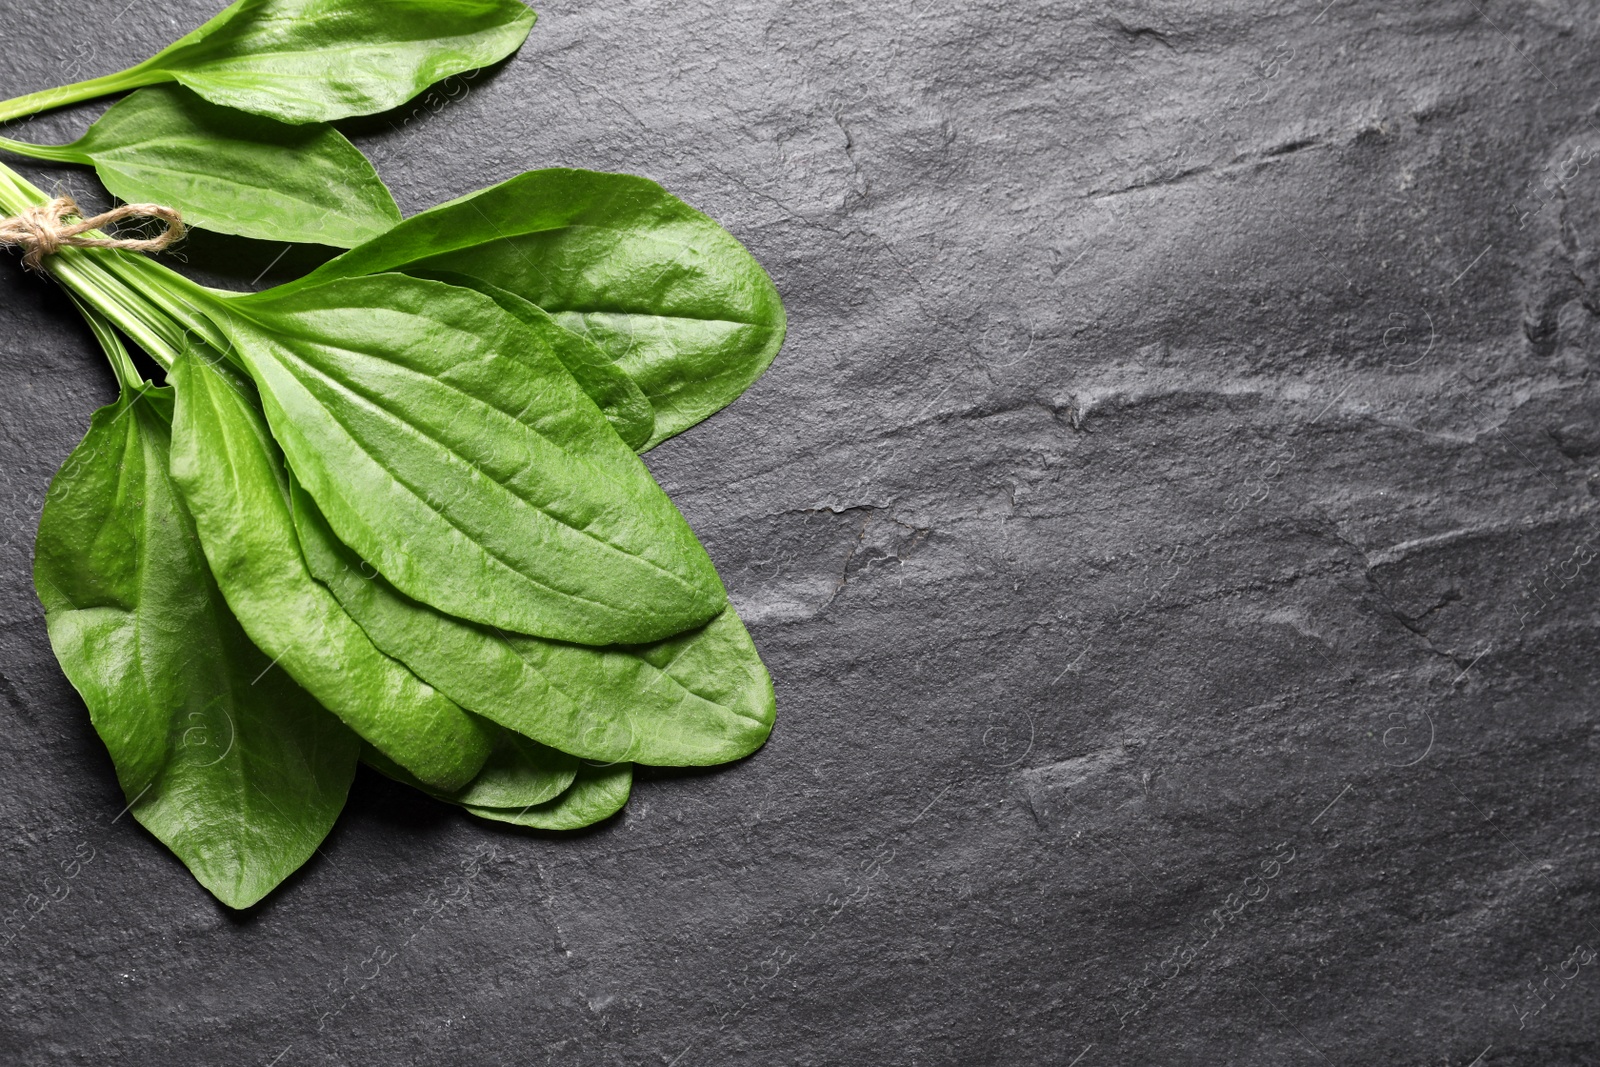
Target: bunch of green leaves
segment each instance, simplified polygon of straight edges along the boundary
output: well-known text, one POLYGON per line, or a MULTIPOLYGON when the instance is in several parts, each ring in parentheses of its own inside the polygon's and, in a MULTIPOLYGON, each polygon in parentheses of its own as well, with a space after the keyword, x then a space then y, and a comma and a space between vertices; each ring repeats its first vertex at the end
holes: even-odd
MULTIPOLYGON (((559 169, 534 171, 404 220, 374 168, 329 121, 395 106, 444 76, 501 60, 522 44, 534 15, 515 0, 240 0, 197 31, 124 72, 0 104, 0 120, 130 89, 75 143, 50 147, 0 139, 0 149, 95 169, 113 195, 178 207, 194 223, 226 233, 349 248, 305 277, 257 294, 210 289, 147 258, 112 248, 62 248, 45 265, 76 301, 121 385, 50 485, 39 526, 34 577, 54 651, 108 749, 132 811, 226 905, 252 905, 312 855, 340 811, 358 761, 485 819, 540 829, 576 829, 612 815, 627 801, 634 764, 699 767, 743 758, 765 742, 775 715, 771 682, 706 553, 638 455, 734 401, 771 362, 785 334, 784 308, 764 270, 717 224, 642 177, 559 169), (161 385, 145 379, 128 341, 162 369, 161 385)), ((36 187, 0 164, 0 211, 14 215, 46 200, 36 187)))

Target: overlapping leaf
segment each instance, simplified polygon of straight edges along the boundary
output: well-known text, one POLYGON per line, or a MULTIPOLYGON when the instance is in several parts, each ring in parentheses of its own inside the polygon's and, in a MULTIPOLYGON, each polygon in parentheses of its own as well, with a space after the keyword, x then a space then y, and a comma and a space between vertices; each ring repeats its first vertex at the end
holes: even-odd
POLYGON ((552 352, 601 411, 623 442, 636 451, 644 450, 653 440, 655 423, 654 408, 637 384, 611 361, 607 354, 586 337, 560 327, 547 312, 522 297, 477 278, 446 272, 411 272, 417 275, 475 290, 487 296, 505 311, 524 323, 546 342, 552 352))
POLYGON ((414 216, 384 235, 323 265, 300 283, 306 285, 388 271, 445 271, 472 276, 534 303, 566 327, 593 340, 636 383, 655 409, 651 446, 694 425, 737 398, 771 363, 783 340, 787 324, 781 300, 767 274, 735 238, 712 220, 650 181, 637 176, 566 169, 533 171, 414 216))
POLYGON ((630 794, 633 777, 633 764, 623 763, 611 766, 580 765, 574 782, 561 796, 544 804, 524 808, 463 805, 469 812, 482 818, 533 829, 550 830, 577 830, 597 823, 621 810, 630 794))
POLYGON ((307 564, 379 647, 468 709, 545 744, 586 759, 665 765, 710 765, 744 757, 764 743, 772 727, 775 707, 770 679, 745 628, 731 607, 702 627, 651 645, 596 648, 515 634, 448 616, 399 592, 334 536, 312 501, 302 493, 296 497, 295 516, 307 564))
POLYGON ((363 760, 386 775, 438 798, 464 807, 525 808, 544 804, 557 798, 572 785, 580 766, 579 761, 570 755, 537 743, 509 730, 495 729, 495 742, 489 758, 477 776, 461 789, 443 792, 428 786, 369 746, 363 753, 363 760))
POLYGON ((440 79, 494 63, 518 49, 535 22, 534 12, 515 0, 383 0, 382 4, 350 0, 238 0, 208 22, 117 78, 122 88, 176 81, 216 104, 292 122, 324 121, 379 112, 400 105, 440 79))
POLYGON ((34 577, 56 656, 88 707, 95 728, 107 745, 133 815, 182 859, 199 881, 225 903, 240 909, 254 903, 301 865, 325 837, 343 804, 353 774, 358 745, 354 736, 254 648, 229 612, 208 570, 194 527, 168 474, 172 400, 171 389, 130 390, 94 415, 89 432, 52 482, 39 527, 34 577))
POLYGON ((296 473, 336 533, 402 592, 453 615, 503 629, 586 644, 653 641, 699 626, 722 610, 726 596, 710 559, 667 497, 534 329, 477 292, 425 279, 385 274, 309 287, 292 287, 217 303, 217 319, 259 388, 271 428, 296 473))
POLYGON ((210 104, 177 85, 139 90, 111 107, 79 140, 65 146, 41 146, 0 139, 0 147, 36 158, 94 166, 109 191, 128 202, 156 202, 180 211, 188 223, 226 233, 268 240, 313 243, 347 248, 377 236, 402 220, 399 209, 370 163, 341 133, 326 124, 292 125, 210 104))
POLYGON ((630 795, 634 765, 578 763, 550 749, 519 738, 511 731, 505 731, 493 757, 478 779, 462 790, 442 793, 421 783, 378 753, 367 750, 362 759, 383 774, 487 820, 542 830, 579 830, 601 821, 621 810, 630 795), (557 780, 564 784, 552 794, 549 788, 557 780))
POLYGON ((257 646, 366 740, 422 780, 440 789, 457 789, 475 776, 490 752, 489 732, 457 705, 376 648, 335 599, 306 569, 293 523, 287 475, 248 386, 219 364, 190 352, 171 369, 177 398, 171 470, 194 517, 209 566, 231 609, 257 646))

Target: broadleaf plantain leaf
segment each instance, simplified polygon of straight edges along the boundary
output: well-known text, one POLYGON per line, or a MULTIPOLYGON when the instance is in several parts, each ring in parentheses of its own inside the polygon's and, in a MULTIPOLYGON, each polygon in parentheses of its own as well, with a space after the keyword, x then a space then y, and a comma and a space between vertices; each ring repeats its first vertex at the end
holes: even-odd
POLYGON ((217 898, 235 909, 252 905, 305 862, 327 834, 345 800, 358 752, 358 740, 253 646, 230 613, 208 569, 191 520, 168 473, 172 411, 171 389, 127 389, 117 402, 96 412, 87 435, 52 482, 39 524, 34 577, 56 657, 89 708, 91 720, 110 752, 133 816, 173 851, 217 898))
POLYGON ((514 631, 587 644, 654 641, 702 624, 721 611, 727 599, 714 567, 681 515, 536 331, 479 293, 432 280, 385 274, 212 301, 212 313, 260 390, 267 419, 292 468, 336 533, 404 593, 458 617, 514 631))
POLYGON ((650 645, 595 648, 509 633, 448 616, 399 592, 334 535, 310 498, 300 491, 295 500, 295 517, 307 564, 380 649, 399 660, 469 710, 545 744, 587 759, 677 766, 717 764, 746 756, 766 741, 773 724, 775 706, 771 681, 747 632, 731 606, 701 628, 650 645))
POLYGON ((292 125, 211 104, 176 85, 139 90, 112 106, 79 140, 64 146, 39 146, 0 138, 0 147, 36 158, 92 165, 110 192, 127 202, 155 202, 181 211, 187 223, 220 232, 266 240, 311 243, 347 248, 375 237, 401 221, 400 211, 369 161, 339 132, 326 124, 292 125))
POLYGON ((114 89, 176 81, 216 104, 295 123, 325 121, 380 112, 398 106, 441 79, 492 64, 515 51, 526 38, 537 16, 517 0, 314 0, 238 0, 212 19, 149 59, 107 80, 114 89))
POLYGON ((424 781, 443 789, 457 788, 476 776, 490 750, 488 731, 453 702, 375 648, 329 592, 307 571, 294 528, 287 475, 247 383, 221 365, 189 350, 171 369, 177 394, 171 471, 195 520, 206 558, 228 605, 259 648, 361 736, 424 781))
POLYGON ((643 177, 571 169, 532 171, 416 215, 383 235, 321 266, 297 284, 308 285, 388 271, 460 273, 476 278, 538 305, 564 326, 593 340, 639 387, 654 407, 654 431, 647 448, 694 425, 739 397, 771 363, 783 341, 787 323, 782 302, 768 275, 746 249, 717 223, 643 177))

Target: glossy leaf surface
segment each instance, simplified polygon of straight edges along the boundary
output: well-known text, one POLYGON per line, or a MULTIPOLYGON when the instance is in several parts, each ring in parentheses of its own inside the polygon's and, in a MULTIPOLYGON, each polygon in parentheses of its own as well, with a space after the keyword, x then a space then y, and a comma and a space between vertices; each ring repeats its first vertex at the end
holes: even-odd
POLYGON ((239 0, 208 22, 123 75, 130 85, 177 81, 213 103, 298 124, 382 112, 402 104, 444 77, 494 64, 520 47, 536 19, 532 10, 513 0, 239 0))
POLYGON ((768 367, 781 345, 787 325, 782 303, 767 274, 742 245, 718 224, 645 178, 565 168, 530 172, 412 217, 386 234, 321 266, 304 283, 390 271, 446 271, 474 276, 540 306, 564 326, 593 340, 639 386, 655 410, 651 445, 685 430, 736 399, 768 367))
POLYGON ((633 776, 633 765, 627 763, 598 767, 581 763, 574 782, 562 795, 547 803, 526 808, 513 808, 464 805, 469 812, 482 818, 541 830, 576 830, 595 824, 621 810, 630 795, 633 776))
POLYGON ((552 352, 606 417, 611 426, 628 446, 636 451, 645 449, 654 435, 654 409, 636 383, 613 363, 604 351, 587 338, 560 327, 547 312, 522 297, 470 276, 445 272, 413 272, 420 276, 476 290, 487 296, 508 313, 519 319, 547 342, 552 352))
POLYGON ((171 471, 195 520, 207 559, 228 604, 257 646, 365 739, 424 781, 443 789, 457 788, 474 778, 489 753, 489 736, 480 723, 400 664, 377 650, 332 596, 307 570, 294 528, 286 470, 247 385, 229 371, 190 352, 176 363, 171 374, 178 393, 171 471))
POLYGON ((482 294, 430 280, 388 274, 223 300, 218 320, 260 389, 268 421, 290 464, 338 536, 404 593, 458 617, 514 631, 588 644, 652 641, 704 623, 723 608, 726 594, 704 549, 636 455, 624 444, 539 335, 482 294))
POLYGON ((292 125, 214 105, 175 85, 139 90, 111 107, 77 142, 61 147, 28 146, 6 140, 1 146, 38 158, 93 165, 108 190, 128 203, 154 202, 178 209, 188 223, 221 232, 260 239, 350 247, 381 234, 401 220, 400 210, 370 163, 341 133, 326 124, 292 125))
POLYGON ((731 605, 704 627, 648 646, 588 647, 515 634, 453 618, 403 595, 335 537, 308 497, 296 497, 295 515, 307 564, 380 649, 399 660, 466 708, 547 745, 588 759, 666 765, 712 765, 743 757, 762 745, 771 731, 775 710, 771 681, 750 638, 731 605))
POLYGON ((95 728, 107 745, 134 817, 177 854, 201 883, 227 905, 241 909, 257 901, 303 863, 326 836, 344 802, 359 751, 356 737, 281 672, 268 671, 270 660, 251 644, 229 611, 208 570, 194 527, 168 475, 172 390, 130 391, 94 415, 89 432, 53 481, 40 521, 34 577, 55 655, 88 706, 95 728))

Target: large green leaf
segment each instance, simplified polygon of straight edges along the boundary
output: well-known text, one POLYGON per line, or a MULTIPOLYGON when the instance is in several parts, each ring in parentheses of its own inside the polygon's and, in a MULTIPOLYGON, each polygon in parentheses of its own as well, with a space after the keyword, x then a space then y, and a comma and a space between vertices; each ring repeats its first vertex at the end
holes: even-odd
POLYGON ((538 333, 478 292, 397 273, 213 301, 213 314, 259 387, 268 420, 294 471, 341 539, 407 595, 462 618, 514 631, 589 644, 654 641, 699 625, 720 612, 727 598, 710 559, 638 457, 619 438, 538 333))
POLYGON ((94 416, 88 434, 52 482, 40 520, 34 577, 55 655, 86 703, 95 728, 107 745, 134 817, 177 854, 204 886, 231 908, 252 905, 302 864, 326 836, 346 798, 358 749, 357 739, 252 645, 231 615, 211 577, 194 529, 168 473, 172 406, 171 389, 130 390, 94 416))
POLYGON ((256 645, 371 744, 430 784, 443 789, 457 788, 473 778, 488 755, 491 740, 480 722, 372 645, 364 633, 306 568, 294 527, 286 472, 248 385, 220 365, 187 351, 171 369, 177 396, 171 471, 194 517, 206 557, 227 602, 256 645))
POLYGON ((307 564, 377 645, 466 708, 547 745, 589 759, 665 765, 711 765, 743 757, 762 745, 771 731, 775 709, 772 684, 749 635, 731 606, 702 628, 647 646, 595 648, 509 633, 447 616, 400 593, 333 535, 313 502, 302 491, 295 498, 295 516, 307 564))
POLYGON ((580 765, 577 759, 509 731, 496 728, 494 748, 480 773, 462 789, 447 792, 432 789, 369 746, 363 752, 363 761, 387 776, 449 802, 465 806, 524 808, 545 803, 561 795, 573 782, 580 765))
POLYGON ((159 203, 180 210, 188 223, 226 233, 277 241, 314 243, 347 248, 377 236, 402 220, 398 207, 368 160, 340 132, 325 124, 291 125, 211 104, 175 85, 140 90, 114 105, 77 141, 65 146, 36 146, 0 138, 0 147, 37 158, 92 165, 110 192, 126 201, 159 203))
POLYGON ((112 78, 108 90, 177 81, 216 104, 292 122, 324 121, 379 112, 398 106, 442 78, 495 63, 519 48, 534 24, 535 14, 516 0, 240 0, 153 57, 112 78))
POLYGON ((533 171, 414 216, 385 234, 329 262, 302 281, 307 284, 386 271, 446 271, 473 276, 539 305, 565 326, 594 340, 638 385, 656 410, 651 445, 685 430, 736 399, 769 366, 784 338, 786 321, 782 303, 769 277, 739 242, 715 222, 648 180, 637 176, 565 169, 533 171))
POLYGON ((525 808, 463 805, 470 813, 486 819, 542 830, 575 830, 589 826, 613 815, 625 805, 631 790, 634 765, 623 763, 612 766, 580 765, 574 783, 555 800, 525 808))

